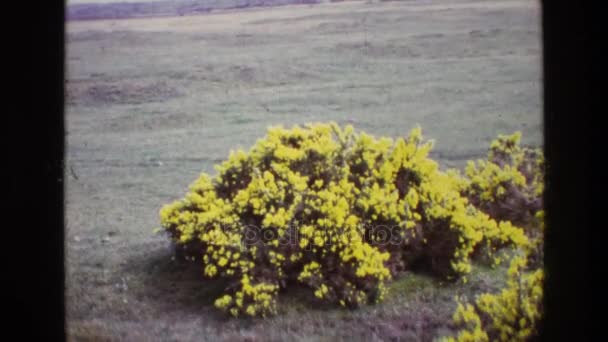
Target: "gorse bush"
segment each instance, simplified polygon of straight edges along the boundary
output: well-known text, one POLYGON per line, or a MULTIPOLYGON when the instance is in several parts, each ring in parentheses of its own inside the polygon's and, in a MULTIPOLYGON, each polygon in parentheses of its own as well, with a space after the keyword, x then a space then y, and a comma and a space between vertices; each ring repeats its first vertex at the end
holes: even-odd
POLYGON ((486 160, 469 161, 465 170, 467 183, 461 192, 473 205, 504 226, 500 229, 490 231, 484 234, 485 243, 479 245, 475 248, 474 255, 492 255, 492 251, 514 242, 517 246, 526 248, 532 252, 530 256, 530 264, 537 265, 542 257, 543 222, 544 218, 542 195, 544 190, 544 159, 541 150, 520 146, 521 133, 517 133, 510 135, 501 135, 492 142, 486 160), (508 232, 513 229, 514 225, 524 229, 528 239, 519 236, 521 230, 516 227, 517 233, 508 232), (508 241, 507 237, 519 239, 519 241, 508 241))
POLYGON ((519 226, 528 228, 534 220, 536 213, 542 209, 542 196, 544 188, 544 159, 541 150, 520 146, 521 133, 516 133, 509 136, 500 135, 497 139, 492 142, 488 155, 487 160, 480 160, 476 163, 470 160, 466 168, 466 174, 469 179, 469 183, 465 188, 464 193, 472 204, 489 214, 493 218, 500 221, 508 221, 519 226))
POLYGON ((542 315, 543 284, 544 274, 543 269, 537 268, 531 271, 526 271, 529 262, 524 254, 512 258, 508 272, 508 279, 506 288, 496 294, 486 293, 479 295, 474 304, 459 302, 453 317, 454 323, 461 328, 455 337, 444 338, 445 342, 526 341, 538 337, 538 323, 542 315))
POLYGON ((460 300, 453 316, 454 323, 461 329, 456 336, 445 338, 444 341, 472 342, 483 341, 527 341, 538 337, 538 323, 542 316, 543 280, 542 260, 544 223, 544 211, 542 207, 542 198, 544 187, 544 159, 541 150, 520 146, 520 133, 508 136, 502 135, 492 142, 487 159, 468 163, 466 170, 467 183, 460 192, 478 208, 503 224, 505 229, 494 230, 483 235, 486 244, 481 243, 475 247, 474 255, 483 249, 491 255, 494 250, 505 245, 506 238, 497 238, 492 234, 521 238, 519 242, 512 244, 518 247, 518 254, 511 260, 507 275, 507 286, 498 293, 484 293, 478 296, 473 304, 460 300), (507 232, 514 228, 513 224, 523 227, 527 236, 523 240, 520 229, 515 235, 507 232))
POLYGON ((160 212, 161 224, 179 246, 201 260, 205 277, 229 279, 225 292, 214 305, 232 315, 266 316, 276 313, 276 297, 279 290, 295 282, 311 287, 312 298, 351 308, 383 300, 386 282, 403 270, 422 264, 435 276, 451 280, 462 278, 471 270, 470 256, 480 242, 487 241, 491 251, 506 245, 526 246, 530 244, 523 230, 506 221, 497 222, 480 202, 470 204, 469 199, 491 189, 472 171, 472 180, 462 177, 455 170, 440 171, 436 162, 427 157, 433 142, 423 140, 420 128, 413 129, 408 137, 395 139, 379 138, 356 132, 350 125, 342 129, 333 123, 296 126, 290 129, 274 127, 248 151, 232 151, 227 160, 216 167, 217 176, 202 175, 192 184, 185 198, 163 207, 160 212))

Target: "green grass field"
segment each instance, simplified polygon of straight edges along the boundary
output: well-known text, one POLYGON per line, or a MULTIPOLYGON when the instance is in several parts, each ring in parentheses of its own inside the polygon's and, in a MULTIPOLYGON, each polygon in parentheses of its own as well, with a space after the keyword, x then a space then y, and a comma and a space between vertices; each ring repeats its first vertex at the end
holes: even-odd
POLYGON ((432 0, 428 1, 352 2, 228 11, 195 16, 67 22, 66 252, 68 333, 71 340, 189 341, 246 340, 416 340, 429 341, 451 331, 450 319, 456 293, 468 295, 499 288, 503 280, 500 271, 478 266, 467 285, 442 284, 418 274, 408 274, 392 284, 386 302, 354 311, 321 307, 304 299, 300 288, 281 294, 280 315, 266 320, 235 320, 222 317, 212 305, 219 285, 203 281, 201 266, 173 259, 168 237, 151 233, 159 225, 158 210, 164 204, 181 197, 201 171, 213 173, 213 165, 227 157, 230 149, 247 148, 264 135, 268 126, 333 120, 379 136, 401 137, 419 123, 426 137, 436 140, 433 156, 443 168, 463 166, 466 160, 482 157, 490 143, 498 134, 522 130, 524 144, 542 145, 540 11, 537 2, 525 0, 467 1, 432 0))

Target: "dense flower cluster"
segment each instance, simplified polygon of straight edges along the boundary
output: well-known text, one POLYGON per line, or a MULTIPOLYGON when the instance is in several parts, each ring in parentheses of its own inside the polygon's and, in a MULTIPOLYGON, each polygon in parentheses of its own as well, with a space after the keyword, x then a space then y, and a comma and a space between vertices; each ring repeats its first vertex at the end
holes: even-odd
MULTIPOLYGON (((437 276, 455 280, 470 272, 470 255, 481 241, 491 241, 491 250, 506 245, 529 245, 528 239, 521 229, 508 222, 499 222, 471 204, 463 192, 475 197, 501 182, 484 183, 474 171, 470 173, 471 180, 462 177, 455 171, 442 172, 428 156, 433 142, 423 142, 420 128, 413 129, 407 138, 377 139, 364 133, 356 133, 350 125, 342 129, 333 123, 296 126, 290 129, 275 126, 247 152, 235 151, 218 167, 215 178, 203 173, 191 186, 185 198, 163 207, 160 212, 161 224, 177 243, 201 259, 205 276, 231 279, 224 294, 214 304, 232 315, 264 316, 276 313, 276 294, 291 281, 310 286, 315 298, 348 307, 380 301, 385 293, 385 282, 402 270, 424 261, 437 276), (467 190, 469 183, 480 184, 475 191, 467 190)), ((492 153, 501 154, 501 145, 492 153)))
POLYGON ((514 245, 530 252, 530 263, 537 267, 542 258, 542 247, 544 220, 543 204, 544 178, 544 159, 541 150, 520 146, 521 133, 517 132, 511 135, 500 135, 496 140, 492 141, 486 160, 469 161, 465 170, 467 183, 462 188, 461 193, 477 208, 487 214, 503 226, 498 229, 491 229, 484 233, 485 240, 475 248, 474 255, 492 256, 495 250, 508 244, 514 245), (522 228, 526 235, 521 234, 522 228))
POLYGON ((512 259, 508 272, 508 280, 506 288, 496 294, 485 293, 478 296, 474 304, 464 303, 459 303, 453 317, 455 323, 462 328, 455 337, 444 338, 446 342, 452 342, 515 341, 526 341, 538 336, 538 323, 542 314, 543 285, 544 273, 540 268, 526 272, 527 264, 527 257, 519 255, 512 259))
POLYGON ((541 150, 520 146, 521 133, 517 132, 510 136, 501 135, 492 142, 488 154, 487 160, 470 161, 465 170, 470 182, 465 188, 464 193, 474 205, 490 215, 494 219, 501 221, 509 221, 516 225, 526 228, 537 225, 531 225, 537 212, 542 209, 542 196, 544 188, 544 159, 541 150))

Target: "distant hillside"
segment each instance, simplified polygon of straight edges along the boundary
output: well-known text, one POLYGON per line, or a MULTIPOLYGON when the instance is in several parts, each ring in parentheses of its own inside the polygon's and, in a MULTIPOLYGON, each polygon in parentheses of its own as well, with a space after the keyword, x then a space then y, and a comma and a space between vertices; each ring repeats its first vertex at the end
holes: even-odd
POLYGON ((141 17, 182 15, 207 12, 215 10, 267 6, 276 6, 292 4, 312 4, 324 2, 329 2, 329 0, 165 0, 167 1, 143 2, 126 3, 128 2, 77 4, 68 5, 66 10, 67 20, 115 19, 141 17))

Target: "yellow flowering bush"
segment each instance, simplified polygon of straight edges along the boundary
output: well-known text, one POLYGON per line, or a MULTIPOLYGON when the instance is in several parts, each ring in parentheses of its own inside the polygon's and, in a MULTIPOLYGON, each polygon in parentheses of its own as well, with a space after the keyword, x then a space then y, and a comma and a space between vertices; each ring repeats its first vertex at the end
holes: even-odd
POLYGON ((474 304, 464 303, 459 303, 453 317, 455 323, 462 328, 455 337, 448 337, 443 340, 448 341, 469 342, 488 341, 526 341, 538 336, 538 323, 542 315, 543 281, 544 273, 541 268, 526 271, 528 261, 525 256, 519 255, 512 259, 508 272, 507 287, 497 294, 485 293, 478 296, 474 304))
POLYGON ((495 220, 469 203, 463 194, 470 183, 455 171, 440 172, 436 162, 427 157, 433 142, 423 142, 420 128, 413 129, 407 138, 377 139, 365 133, 357 133, 350 125, 342 129, 334 123, 296 126, 290 129, 274 127, 248 151, 233 151, 227 160, 216 167, 217 176, 201 174, 184 198, 163 207, 160 212, 161 224, 181 249, 200 259, 205 277, 221 277, 232 281, 214 305, 232 315, 266 316, 276 313, 276 296, 279 290, 295 282, 310 286, 312 298, 352 308, 382 300, 386 282, 402 270, 410 268, 423 259, 435 275, 449 279, 457 279, 470 271, 470 255, 484 237, 510 244, 523 244, 524 235, 519 228, 495 220))
POLYGON ((537 212, 542 209, 542 196, 544 189, 544 159, 541 150, 520 146, 521 133, 517 132, 511 135, 501 135, 492 142, 488 153, 487 160, 469 161, 465 171, 470 183, 465 188, 464 195, 477 207, 498 221, 509 221, 520 227, 529 228, 537 212))
POLYGON ((475 248, 474 256, 493 256, 496 250, 507 245, 514 245, 533 252, 530 256, 531 263, 538 263, 542 258, 543 221, 544 217, 542 196, 544 189, 544 159, 541 150, 520 146, 521 132, 516 132, 511 135, 500 135, 496 140, 492 141, 486 160, 469 161, 465 170, 466 178, 466 184, 461 189, 461 193, 477 208, 500 223, 496 226, 490 224, 484 234, 484 241, 475 248))

